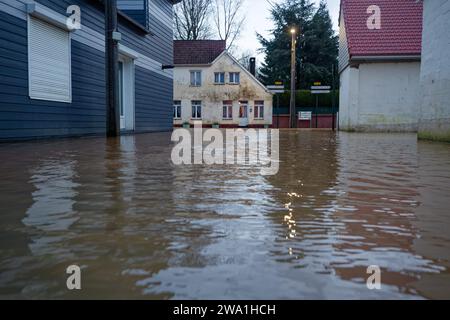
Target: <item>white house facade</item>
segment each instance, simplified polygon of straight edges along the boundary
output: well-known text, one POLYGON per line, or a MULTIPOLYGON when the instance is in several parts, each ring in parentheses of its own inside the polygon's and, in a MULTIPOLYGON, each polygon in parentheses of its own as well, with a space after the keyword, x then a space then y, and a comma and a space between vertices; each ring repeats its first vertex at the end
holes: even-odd
POLYGON ((202 121, 204 126, 237 127, 270 127, 272 123, 272 114, 273 110, 272 103, 273 97, 266 87, 257 80, 255 76, 251 73, 226 51, 224 41, 201 40, 199 41, 175 41, 174 48, 174 58, 175 62, 174 75, 174 126, 192 126, 195 121, 202 121))

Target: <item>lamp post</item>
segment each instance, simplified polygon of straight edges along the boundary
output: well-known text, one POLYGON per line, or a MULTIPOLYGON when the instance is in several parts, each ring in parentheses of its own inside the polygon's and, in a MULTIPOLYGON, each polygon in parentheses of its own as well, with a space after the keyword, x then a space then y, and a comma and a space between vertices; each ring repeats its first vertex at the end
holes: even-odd
POLYGON ((296 34, 297 32, 295 28, 292 28, 291 31, 292 38, 291 49, 291 88, 290 111, 290 128, 296 128, 297 126, 296 113, 296 34))

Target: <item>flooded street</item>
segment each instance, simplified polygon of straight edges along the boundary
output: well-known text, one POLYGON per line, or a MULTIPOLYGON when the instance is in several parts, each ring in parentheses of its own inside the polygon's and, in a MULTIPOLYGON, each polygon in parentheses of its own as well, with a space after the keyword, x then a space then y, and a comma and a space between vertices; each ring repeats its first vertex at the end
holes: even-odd
POLYGON ((394 299, 450 298, 450 144, 418 142, 414 134, 362 134, 282 131, 280 135, 280 172, 274 176, 261 176, 258 168, 241 166, 172 166, 170 133, 123 136, 119 141, 100 138, 88 138, 6 144, 0 145, 1 164, 0 169, 0 298, 69 299, 119 298, 124 299, 279 299, 381 298, 394 299), (73 263, 82 267, 82 291, 69 291, 66 287, 66 268, 73 263), (366 268, 377 264, 382 270, 382 290, 368 290, 366 268))

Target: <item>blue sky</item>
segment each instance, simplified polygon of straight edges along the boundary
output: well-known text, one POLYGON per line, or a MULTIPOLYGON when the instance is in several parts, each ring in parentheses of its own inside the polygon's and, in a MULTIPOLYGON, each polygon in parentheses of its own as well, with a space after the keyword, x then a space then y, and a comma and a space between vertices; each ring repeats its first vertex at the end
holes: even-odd
MULTIPOLYGON (((255 34, 257 32, 266 36, 269 36, 269 31, 272 27, 272 23, 270 20, 270 6, 267 0, 246 0, 245 9, 246 22, 241 37, 237 43, 239 53, 240 52, 244 52, 249 50, 255 52, 260 46, 255 34)), ((339 0, 327 0, 328 5, 336 33, 338 32, 339 0)), ((282 2, 284 0, 271 0, 271 2, 278 3, 282 2)), ((259 54, 258 59, 260 60, 265 57, 259 54)), ((321 0, 313 0, 318 4, 321 0)))

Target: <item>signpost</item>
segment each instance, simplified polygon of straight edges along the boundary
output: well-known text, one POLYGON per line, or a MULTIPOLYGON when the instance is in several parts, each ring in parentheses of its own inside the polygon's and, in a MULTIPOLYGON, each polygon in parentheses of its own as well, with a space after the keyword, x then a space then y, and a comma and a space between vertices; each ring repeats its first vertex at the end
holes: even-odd
POLYGON ((315 82, 313 87, 312 85, 311 88, 311 94, 317 95, 316 96, 316 105, 315 109, 316 119, 316 128, 318 128, 318 104, 319 100, 318 98, 320 94, 327 94, 331 93, 331 86, 322 86, 320 82, 315 82))
POLYGON ((275 81, 275 85, 271 85, 267 86, 267 88, 271 93, 276 95, 277 99, 277 128, 279 128, 279 94, 281 94, 285 92, 285 88, 282 81, 275 81))
POLYGON ((310 111, 306 111, 308 112, 299 112, 299 120, 311 120, 312 118, 312 112, 310 111))

